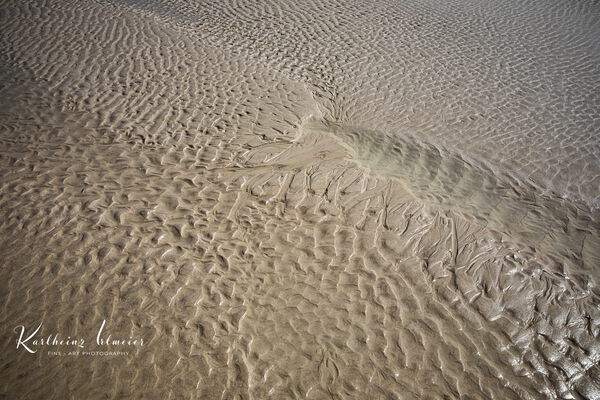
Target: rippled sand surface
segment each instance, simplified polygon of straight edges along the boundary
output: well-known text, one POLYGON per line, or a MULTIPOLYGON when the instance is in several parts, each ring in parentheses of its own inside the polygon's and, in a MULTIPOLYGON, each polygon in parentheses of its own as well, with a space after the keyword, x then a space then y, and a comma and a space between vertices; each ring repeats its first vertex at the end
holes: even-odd
POLYGON ((600 5, 593 1, 345 1, 56 0, 0 2, 0 399, 600 399, 600 32, 600 5), (72 345, 38 345, 32 354, 18 343, 20 325, 31 334, 42 323, 38 337, 86 338, 85 351, 127 351, 127 355, 69 355, 72 345), (144 345, 101 346, 94 341, 102 323, 113 338, 143 338, 144 345))

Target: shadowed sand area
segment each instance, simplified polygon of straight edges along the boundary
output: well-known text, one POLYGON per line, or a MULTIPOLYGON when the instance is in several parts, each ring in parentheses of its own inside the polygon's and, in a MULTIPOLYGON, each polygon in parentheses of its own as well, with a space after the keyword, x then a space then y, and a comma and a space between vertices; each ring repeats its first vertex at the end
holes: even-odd
POLYGON ((600 6, 594 1, 312 1, 178 1, 8 0, 0 5, 0 399, 600 399, 600 45, 600 6), (18 345, 20 326, 28 336, 43 324, 27 343, 33 353, 18 345), (106 344, 109 334, 112 339, 138 342, 106 344))

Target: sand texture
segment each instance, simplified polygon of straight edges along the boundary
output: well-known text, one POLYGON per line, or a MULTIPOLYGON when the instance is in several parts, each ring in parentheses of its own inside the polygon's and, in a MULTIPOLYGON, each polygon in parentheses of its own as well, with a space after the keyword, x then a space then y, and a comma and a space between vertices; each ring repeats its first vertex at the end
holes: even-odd
POLYGON ((600 399, 600 39, 600 4, 596 1, 452 1, 250 0, 245 1, 159 0, 6 0, 0 5, 0 399, 345 399, 600 399), (112 346, 127 355, 68 355, 73 346, 39 345, 33 354, 18 346, 18 326, 30 333, 42 322, 39 337, 86 338, 86 350, 107 350, 93 341, 102 322, 114 338, 143 338, 144 345, 112 346))

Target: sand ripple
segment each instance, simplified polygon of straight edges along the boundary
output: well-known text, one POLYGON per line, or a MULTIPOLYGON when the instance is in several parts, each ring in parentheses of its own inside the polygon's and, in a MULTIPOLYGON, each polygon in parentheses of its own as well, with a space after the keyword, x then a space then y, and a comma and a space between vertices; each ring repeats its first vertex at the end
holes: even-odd
POLYGON ((589 32, 597 31, 597 4, 532 2, 513 10, 513 3, 423 2, 314 2, 64 1, 4 1, 0 15, 0 193, 1 397, 9 399, 172 399, 443 399, 592 399, 600 397, 600 275, 600 216, 597 211, 600 153, 595 135, 598 124, 598 49, 589 32), (44 324, 44 330, 74 336, 92 334, 104 319, 113 335, 143 337, 147 344, 125 357, 60 357, 16 350, 14 326, 44 324))

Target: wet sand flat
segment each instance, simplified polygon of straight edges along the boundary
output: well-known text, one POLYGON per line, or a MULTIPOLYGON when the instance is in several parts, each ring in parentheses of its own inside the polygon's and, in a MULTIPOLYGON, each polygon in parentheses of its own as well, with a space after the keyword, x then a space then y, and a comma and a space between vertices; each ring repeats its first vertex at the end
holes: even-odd
POLYGON ((0 9, 0 399, 600 399, 600 164, 600 6, 594 2, 348 1, 326 0, 206 2, 170 0, 70 1, 6 1, 0 9))

